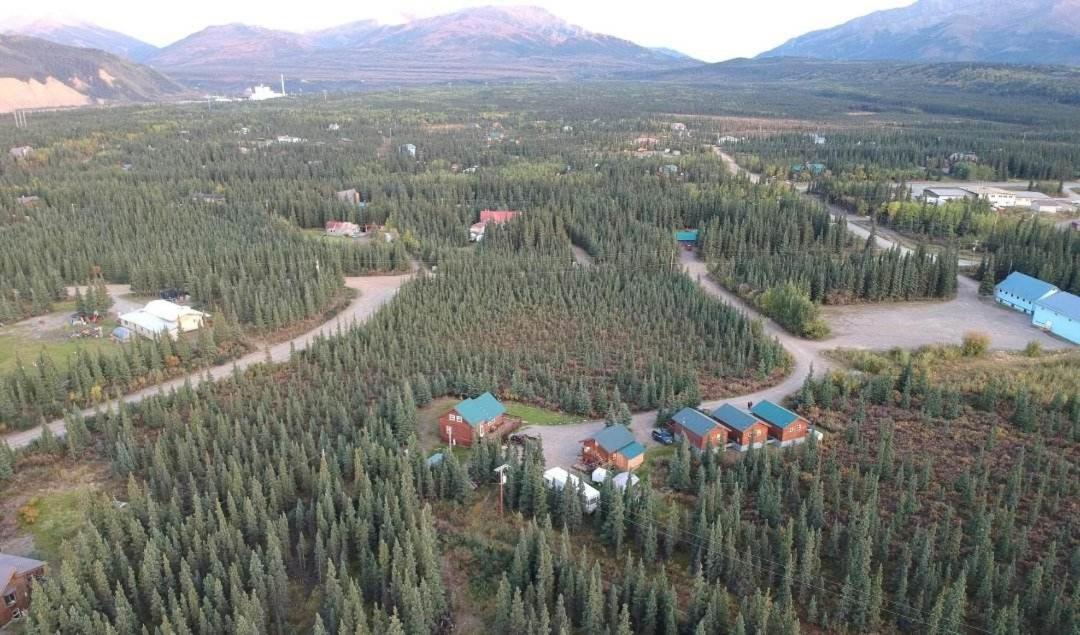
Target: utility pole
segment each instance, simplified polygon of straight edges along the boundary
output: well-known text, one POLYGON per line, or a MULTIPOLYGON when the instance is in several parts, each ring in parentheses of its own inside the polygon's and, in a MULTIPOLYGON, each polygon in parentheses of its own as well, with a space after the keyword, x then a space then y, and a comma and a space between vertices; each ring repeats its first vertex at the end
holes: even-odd
POLYGON ((506 472, 510 465, 505 463, 493 470, 499 475, 499 513, 501 517, 504 513, 504 487, 507 479, 506 472))

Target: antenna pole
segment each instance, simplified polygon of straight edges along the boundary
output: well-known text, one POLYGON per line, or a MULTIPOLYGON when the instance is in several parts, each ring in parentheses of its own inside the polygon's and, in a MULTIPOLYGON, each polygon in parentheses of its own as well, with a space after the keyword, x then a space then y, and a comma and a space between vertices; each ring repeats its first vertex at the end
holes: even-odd
POLYGON ((285 88, 284 76, 285 75, 281 74, 281 92, 284 97, 286 95, 285 88))

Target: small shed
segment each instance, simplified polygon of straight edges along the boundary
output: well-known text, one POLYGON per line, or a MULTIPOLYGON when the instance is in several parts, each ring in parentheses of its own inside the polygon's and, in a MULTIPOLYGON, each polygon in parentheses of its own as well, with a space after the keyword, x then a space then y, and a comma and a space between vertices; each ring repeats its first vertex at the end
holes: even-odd
POLYGON ((624 491, 629 487, 638 484, 641 480, 636 476, 635 476, 630 472, 621 472, 612 478, 612 484, 617 490, 624 491))

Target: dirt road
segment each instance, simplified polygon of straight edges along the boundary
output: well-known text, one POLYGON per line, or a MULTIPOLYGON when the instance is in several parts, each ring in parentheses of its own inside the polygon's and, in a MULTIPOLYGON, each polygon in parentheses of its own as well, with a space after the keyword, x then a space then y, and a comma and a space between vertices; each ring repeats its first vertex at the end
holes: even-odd
MULTIPOLYGON (((318 336, 328 336, 363 322, 394 297, 400 287, 412 277, 412 273, 400 275, 350 277, 345 279, 346 286, 359 291, 359 295, 343 310, 326 322, 292 339, 275 345, 269 348, 270 359, 275 362, 288 360, 291 350, 303 350, 318 336)), ((81 414, 88 416, 99 410, 115 409, 120 403, 133 403, 180 387, 187 381, 196 382, 207 377, 216 381, 232 374, 234 368, 242 369, 266 361, 268 350, 262 349, 248 354, 231 363, 213 367, 126 395, 120 399, 107 402, 96 408, 83 410, 81 414)), ((23 448, 41 435, 39 427, 6 435, 4 439, 11 448, 23 448)), ((62 436, 66 426, 62 419, 47 424, 54 434, 62 436)), ((116 288, 115 299, 125 292, 126 285, 109 285, 116 288)))

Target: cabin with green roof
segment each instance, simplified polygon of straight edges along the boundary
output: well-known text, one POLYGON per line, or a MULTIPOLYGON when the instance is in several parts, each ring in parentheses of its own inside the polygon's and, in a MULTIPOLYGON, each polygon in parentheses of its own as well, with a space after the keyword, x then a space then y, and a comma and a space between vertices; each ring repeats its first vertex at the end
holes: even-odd
POLYGON ((582 454, 583 462, 589 466, 612 466, 621 470, 630 471, 640 466, 644 462, 645 447, 636 440, 631 432, 625 425, 618 424, 605 427, 594 435, 582 441, 582 454))
POLYGON ((782 448, 805 441, 810 429, 810 424, 807 420, 796 413, 768 400, 763 400, 752 406, 750 412, 768 426, 769 436, 776 440, 782 448))
POLYGON ((494 433, 499 432, 506 420, 506 407, 488 391, 476 397, 463 400, 440 418, 440 438, 451 447, 459 445, 469 447, 477 440, 494 433))
POLYGON ((728 438, 738 451, 746 451, 750 449, 763 447, 768 437, 768 426, 754 415, 744 411, 731 404, 725 404, 715 409, 711 414, 713 418, 728 430, 728 438))

